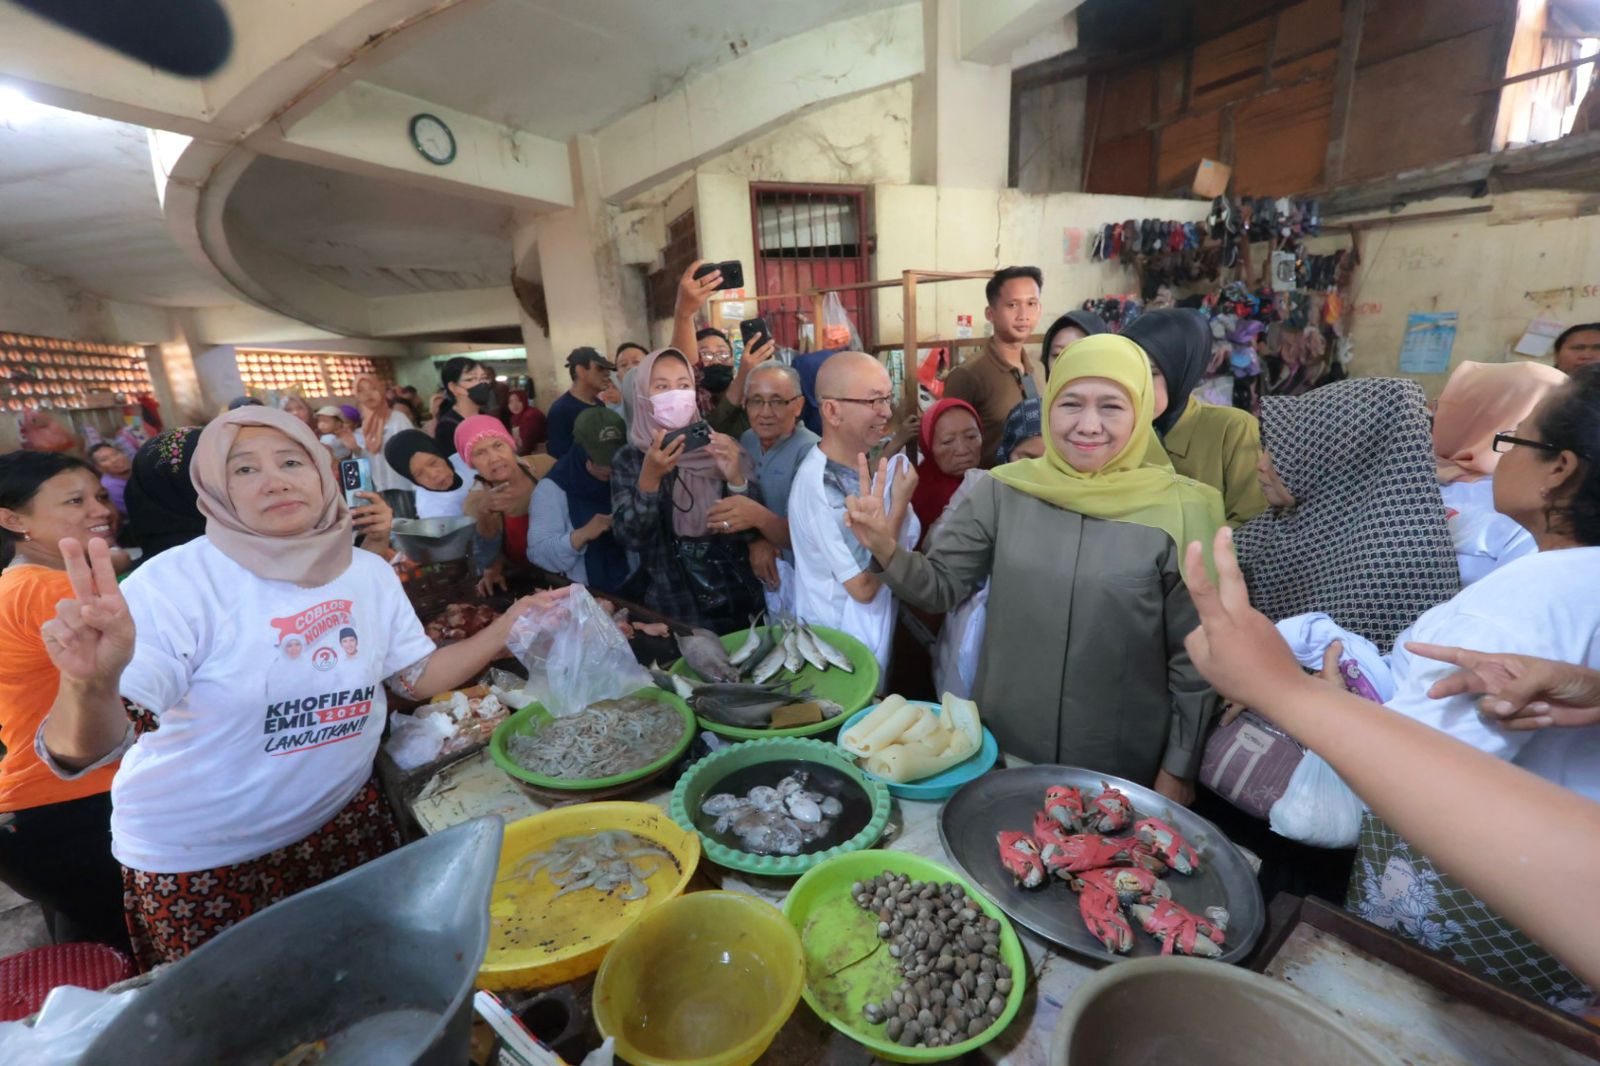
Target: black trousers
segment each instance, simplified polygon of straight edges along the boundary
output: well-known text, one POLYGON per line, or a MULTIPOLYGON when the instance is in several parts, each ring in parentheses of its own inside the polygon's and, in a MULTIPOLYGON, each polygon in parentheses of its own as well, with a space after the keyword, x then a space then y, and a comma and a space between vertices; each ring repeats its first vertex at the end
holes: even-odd
POLYGON ((0 882, 45 907, 56 942, 95 941, 129 952, 120 864, 112 857, 110 827, 111 803, 109 792, 69 801, 0 814, 0 882))

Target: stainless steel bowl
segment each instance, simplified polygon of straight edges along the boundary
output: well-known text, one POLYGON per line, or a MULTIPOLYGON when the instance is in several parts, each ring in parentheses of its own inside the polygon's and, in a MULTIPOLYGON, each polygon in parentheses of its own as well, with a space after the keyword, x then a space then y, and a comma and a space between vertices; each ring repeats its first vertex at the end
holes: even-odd
POLYGON ((405 554, 417 563, 426 564, 454 561, 465 557, 470 549, 475 524, 474 519, 466 516, 420 519, 395 519, 392 526, 395 541, 405 554))

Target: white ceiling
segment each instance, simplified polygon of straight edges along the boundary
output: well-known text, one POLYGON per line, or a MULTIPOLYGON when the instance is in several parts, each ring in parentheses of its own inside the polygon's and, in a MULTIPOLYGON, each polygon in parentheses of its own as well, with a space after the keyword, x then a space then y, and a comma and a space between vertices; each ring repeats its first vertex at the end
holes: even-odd
POLYGON ((272 157, 260 157, 246 170, 227 199, 226 226, 294 261, 302 269, 337 286, 368 297, 499 287, 509 284, 512 260, 511 209, 272 157))
POLYGON ((0 256, 75 282, 91 292, 114 299, 168 306, 218 306, 238 302, 203 276, 172 240, 160 210, 145 129, 141 127, 37 104, 28 109, 29 120, 0 121, 0 256))
POLYGON ((595 129, 671 90, 690 78, 745 53, 836 20, 898 5, 906 0, 791 0, 782 4, 726 0, 498 0, 451 22, 367 77, 379 85, 559 141, 595 129))

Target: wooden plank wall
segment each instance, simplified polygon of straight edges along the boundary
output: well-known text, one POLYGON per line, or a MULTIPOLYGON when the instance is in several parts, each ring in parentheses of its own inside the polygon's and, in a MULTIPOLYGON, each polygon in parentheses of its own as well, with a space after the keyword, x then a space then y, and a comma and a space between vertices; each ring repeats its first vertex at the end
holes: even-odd
POLYGON ((1088 76, 1085 190, 1096 193, 1161 196, 1185 192, 1200 158, 1211 158, 1232 164, 1238 195, 1288 195, 1450 159, 1486 149, 1493 130, 1505 44, 1515 17, 1515 0, 1304 0, 1290 5, 1255 0, 1232 4, 1196 3, 1192 47, 1181 53, 1088 76), (1346 7, 1357 4, 1361 30, 1356 41, 1345 40, 1346 7), (1341 58, 1350 65, 1343 110, 1336 106, 1341 58), (1345 139, 1330 152, 1336 113, 1344 124, 1345 139))

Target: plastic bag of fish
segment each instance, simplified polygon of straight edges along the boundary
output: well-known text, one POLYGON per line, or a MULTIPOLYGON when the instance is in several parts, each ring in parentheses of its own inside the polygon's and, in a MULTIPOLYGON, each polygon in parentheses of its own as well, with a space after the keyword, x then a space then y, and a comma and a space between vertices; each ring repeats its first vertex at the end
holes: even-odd
POLYGON ((789 775, 773 786, 757 785, 741 796, 730 793, 708 795, 701 803, 701 812, 716 818, 713 830, 715 834, 736 836, 745 852, 767 855, 799 855, 809 845, 825 837, 832 829, 834 820, 843 812, 842 803, 836 798, 806 789, 807 775, 803 772, 789 775))

